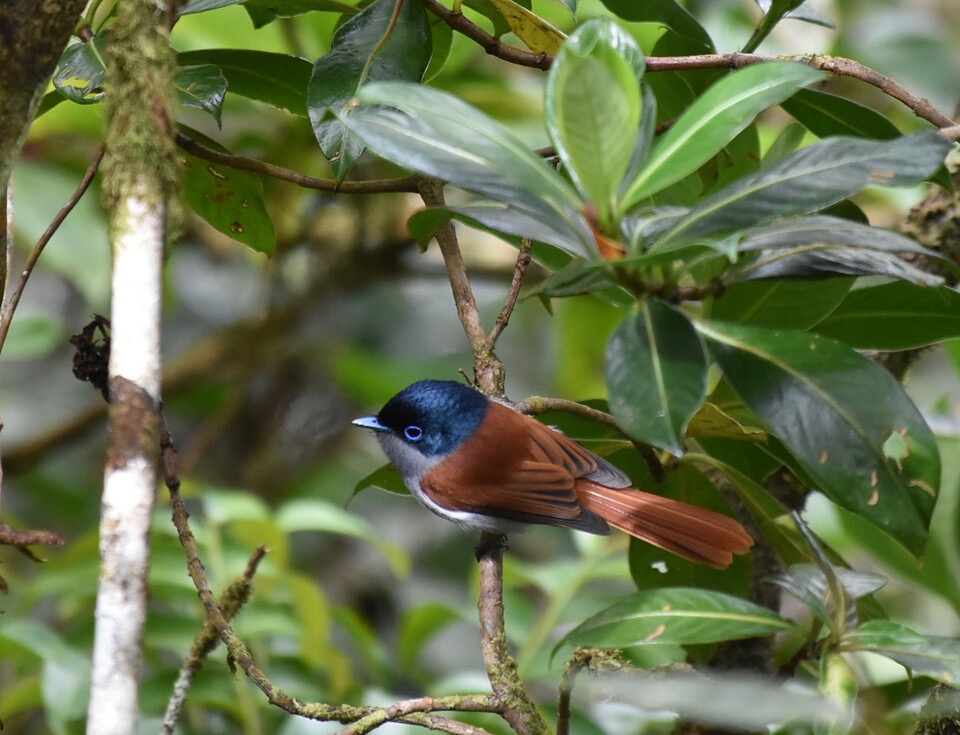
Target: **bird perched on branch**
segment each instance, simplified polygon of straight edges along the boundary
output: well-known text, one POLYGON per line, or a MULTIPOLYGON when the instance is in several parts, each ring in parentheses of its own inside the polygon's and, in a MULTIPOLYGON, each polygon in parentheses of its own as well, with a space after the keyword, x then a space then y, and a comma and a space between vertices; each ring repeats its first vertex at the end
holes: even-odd
POLYGON ((414 496, 431 511, 468 529, 504 535, 528 524, 554 525, 597 534, 609 534, 610 526, 687 559, 720 568, 730 565, 734 554, 746 553, 754 542, 739 523, 726 515, 630 487, 630 480, 621 470, 557 431, 486 397, 469 387, 454 382, 427 380, 412 384, 391 399, 377 415, 355 419, 354 424, 374 431, 382 448, 414 496))

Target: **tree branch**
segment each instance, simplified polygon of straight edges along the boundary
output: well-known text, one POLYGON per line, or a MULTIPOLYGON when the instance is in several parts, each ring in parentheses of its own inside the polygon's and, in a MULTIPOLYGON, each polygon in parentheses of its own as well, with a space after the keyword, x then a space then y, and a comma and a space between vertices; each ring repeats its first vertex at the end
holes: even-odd
MULTIPOLYGON (((646 68, 648 72, 672 71, 688 69, 739 68, 752 64, 788 60, 804 63, 837 76, 844 76, 858 79, 877 88, 886 95, 901 102, 921 118, 940 128, 949 128, 957 124, 925 99, 920 97, 892 79, 860 63, 847 58, 824 55, 766 55, 735 52, 726 54, 714 54, 677 57, 646 57, 646 68)), ((454 30, 473 40, 489 54, 513 64, 544 70, 550 69, 554 56, 544 53, 536 54, 505 44, 463 15, 448 8, 436 0, 421 0, 427 9, 441 19, 454 30)))
POLYGON ((174 136, 178 146, 189 153, 201 159, 240 170, 250 171, 294 184, 304 188, 333 193, 350 194, 413 193, 418 191, 417 186, 418 177, 410 176, 398 179, 375 180, 354 182, 349 181, 343 182, 312 177, 289 169, 253 158, 215 150, 178 131, 174 136))

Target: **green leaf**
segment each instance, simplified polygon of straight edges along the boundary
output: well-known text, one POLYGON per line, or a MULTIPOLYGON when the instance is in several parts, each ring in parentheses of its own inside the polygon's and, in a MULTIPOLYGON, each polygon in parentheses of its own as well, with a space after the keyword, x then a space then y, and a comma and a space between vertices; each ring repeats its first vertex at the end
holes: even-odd
POLYGON ((781 221, 740 232, 738 250, 742 253, 759 252, 757 256, 743 258, 742 262, 730 269, 725 277, 730 279, 815 276, 824 274, 841 275, 882 275, 927 285, 939 285, 944 279, 919 268, 900 256, 907 253, 935 258, 941 262, 948 263, 938 252, 921 246, 911 239, 891 231, 828 215, 814 215, 781 221))
POLYGON ((907 668, 915 675, 924 675, 954 686, 960 678, 960 639, 920 634, 905 626, 889 620, 873 620, 865 623, 858 629, 848 634, 844 642, 848 649, 869 651, 889 657, 907 668))
POLYGON ((380 551, 389 561, 395 574, 405 576, 410 572, 410 561, 405 551, 399 546, 388 541, 375 529, 361 518, 331 503, 315 499, 294 499, 283 504, 276 510, 276 524, 287 533, 306 531, 333 533, 350 536, 364 541, 380 551))
POLYGON ((868 518, 917 556, 922 554, 940 477, 939 455, 932 433, 898 382, 883 368, 844 345, 799 331, 775 330, 716 322, 698 324, 723 372, 738 394, 786 445, 805 471, 818 482, 820 490, 839 504, 868 518), (911 451, 901 470, 885 455, 883 446, 893 431, 902 434, 911 451))
POLYGON ((68 47, 64 52, 52 79, 53 84, 60 93, 68 99, 79 104, 93 104, 99 102, 105 94, 104 87, 108 80, 107 67, 104 54, 108 39, 108 34, 102 32, 86 43, 76 43, 68 47))
POLYGON ((213 65, 219 68, 227 80, 228 92, 306 117, 306 93, 312 68, 311 64, 303 59, 285 54, 239 49, 207 49, 178 53, 178 64, 182 66, 213 65))
POLYGON ((227 88, 228 82, 218 66, 204 65, 180 67, 177 71, 174 82, 177 89, 180 103, 185 106, 203 111, 213 116, 219 127, 221 122, 222 107, 227 88))
POLYGON ((625 648, 633 646, 675 644, 685 645, 710 643, 797 631, 796 625, 751 602, 716 591, 678 587, 644 591, 616 603, 590 618, 563 637, 554 650, 568 644, 602 648, 625 648))
MULTIPOLYGON (((255 174, 202 160, 180 150, 183 167, 183 190, 185 199, 191 208, 212 226, 222 233, 258 252, 272 254, 276 245, 276 237, 272 221, 264 205, 262 184, 255 174)), ((211 141, 204 139, 205 144, 210 145, 211 141)), ((191 136, 199 135, 191 130, 191 136)))
POLYGON ((563 237, 550 240, 552 244, 573 254, 588 257, 596 254, 593 232, 580 211, 583 204, 574 189, 556 172, 512 133, 487 116, 452 95, 418 85, 397 83, 379 83, 365 86, 357 96, 362 104, 340 114, 344 124, 377 154, 405 168, 439 178, 463 189, 481 194, 549 223, 563 237))
POLYGON ((832 278, 834 279, 799 280, 768 279, 736 283, 727 288, 722 295, 715 298, 710 313, 711 318, 728 322, 734 322, 789 329, 809 329, 829 315, 844 298, 853 284, 854 279, 832 278))
POLYGON ((528 238, 537 242, 564 242, 568 235, 561 229, 556 228, 550 220, 544 220, 506 202, 488 201, 479 201, 467 205, 443 207, 433 207, 415 212, 408 220, 408 229, 423 251, 438 229, 448 220, 453 219, 498 235, 508 241, 513 240, 519 242, 519 238, 528 238))
MULTIPOLYGON (((801 563, 792 565, 787 572, 769 577, 768 581, 778 585, 809 608, 814 615, 825 625, 832 625, 835 603, 829 583, 822 569, 813 564, 801 563)), ((833 567, 832 571, 841 585, 847 605, 845 612, 848 629, 856 625, 857 611, 853 602, 882 588, 886 583, 886 577, 878 574, 858 572, 841 567, 833 567)))
POLYGON ((361 86, 369 82, 392 80, 417 82, 421 79, 430 61, 432 36, 426 13, 422 5, 416 2, 403 2, 394 18, 397 3, 393 0, 376 0, 338 29, 333 38, 330 52, 315 62, 307 93, 307 103, 311 123, 323 153, 332 163, 337 180, 342 181, 363 150, 363 146, 349 133, 339 118, 329 116, 356 95, 361 86))
POLYGON ((365 489, 371 487, 376 487, 394 494, 410 496, 410 494, 397 470, 392 465, 388 464, 379 468, 358 481, 354 488, 354 495, 365 489))
POLYGON ((690 12, 675 0, 645 0, 641 2, 634 0, 602 0, 604 5, 622 19, 633 22, 662 24, 678 35, 683 37, 695 46, 700 47, 700 53, 711 53, 716 49, 708 34, 690 12))
POLYGON ((598 205, 600 223, 609 224, 615 194, 628 168, 640 125, 641 101, 639 78, 645 68, 643 54, 633 38, 608 19, 594 19, 583 25, 567 40, 550 69, 546 90, 546 127, 557 152, 584 198, 598 205))
POLYGON ((606 375, 611 410, 625 432, 632 437, 665 449, 678 456, 684 452, 684 440, 687 424, 703 403, 706 396, 708 367, 703 343, 690 321, 682 312, 659 300, 651 299, 644 303, 639 312, 626 318, 617 329, 608 346, 606 356, 606 375))
POLYGON ((838 137, 822 141, 787 157, 756 173, 741 179, 705 200, 653 245, 655 250, 672 250, 705 237, 731 232, 783 218, 822 210, 870 186, 903 186, 921 183, 939 168, 952 144, 935 131, 929 130, 890 141, 876 141, 838 137))
POLYGON ((895 282, 851 291, 830 315, 817 325, 817 333, 843 342, 855 348, 887 351, 919 348, 948 339, 960 337, 960 294, 950 288, 927 288, 904 282, 895 282))
POLYGON ((726 75, 701 95, 654 145, 649 158, 625 191, 622 204, 623 210, 628 210, 650 196, 681 180, 702 166, 748 125, 759 112, 784 100, 804 86, 823 77, 822 73, 806 65, 792 62, 779 62, 751 66, 726 75))
POLYGON ((900 137, 900 131, 890 120, 883 115, 850 99, 818 90, 801 89, 792 97, 781 104, 782 108, 799 121, 802 125, 819 138, 826 138, 834 136, 849 136, 882 140, 900 137))

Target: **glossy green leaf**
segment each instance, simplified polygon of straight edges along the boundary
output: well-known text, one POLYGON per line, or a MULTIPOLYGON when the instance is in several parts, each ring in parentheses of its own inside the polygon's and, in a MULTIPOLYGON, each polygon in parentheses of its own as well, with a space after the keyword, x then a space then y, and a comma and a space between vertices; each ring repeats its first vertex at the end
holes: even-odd
POLYGON ((698 324, 726 377, 740 396, 783 442, 822 492, 839 504, 866 517, 919 557, 923 551, 940 476, 939 454, 931 431, 898 382, 882 367, 842 344, 802 332, 712 322, 698 324), (911 450, 908 458, 900 469, 884 453, 884 444, 893 432, 901 433, 911 450))
POLYGON ((638 593, 616 603, 590 618, 563 637, 555 648, 569 645, 605 648, 625 648, 642 645, 678 644, 683 645, 710 643, 796 631, 796 625, 751 602, 716 591, 680 587, 651 590, 638 593))
POLYGON ((945 340, 960 337, 960 294, 950 288, 927 288, 904 282, 894 282, 851 291, 828 317, 818 324, 816 330, 821 335, 839 340, 855 348, 890 351, 919 348, 945 340))
POLYGON ((179 100, 182 105, 208 113, 214 118, 219 126, 221 121, 221 111, 227 88, 227 80, 217 65, 204 65, 180 67, 177 71, 174 82, 178 92, 179 100))
POLYGON ((369 82, 392 80, 416 82, 421 79, 430 61, 432 35, 425 10, 419 2, 403 2, 398 9, 395 0, 376 0, 338 29, 333 38, 330 52, 316 61, 307 91, 307 105, 312 126, 324 155, 331 161, 337 179, 342 181, 364 148, 347 130, 340 119, 330 116, 356 95, 361 86, 369 82))
POLYGON ((264 205, 262 184, 256 174, 205 161, 180 150, 180 155, 183 166, 183 190, 185 199, 191 208, 212 226, 222 233, 258 252, 272 254, 276 245, 276 236, 272 221, 264 205))
POLYGON ((710 159, 749 124, 759 112, 784 100, 804 86, 822 77, 822 73, 808 66, 791 61, 751 66, 726 75, 701 95, 655 144, 646 162, 624 191, 622 207, 626 210, 691 174, 710 159))
MULTIPOLYGON (((688 10, 675 0, 645 0, 641 2, 634 0, 602 0, 604 5, 622 19, 633 22, 662 24, 676 34, 686 39, 699 49, 698 53, 710 53, 715 50, 713 43, 706 31, 688 10)), ((697 53, 692 49, 689 53, 697 53)))
POLYGON ((853 279, 834 278, 832 279, 803 280, 768 279, 735 283, 714 299, 710 313, 711 317, 722 321, 744 323, 777 328, 809 329, 826 317, 841 303, 853 284, 853 279))
POLYGON ((901 624, 888 620, 873 620, 865 623, 858 629, 848 634, 844 641, 847 648, 874 652, 891 658, 910 670, 915 675, 924 675, 952 685, 960 679, 960 639, 920 634, 901 624))
POLYGON ((880 113, 853 100, 818 90, 802 89, 789 99, 782 102, 783 109, 799 121, 802 125, 819 138, 841 135, 875 139, 879 140, 897 138, 900 134, 898 128, 886 117, 880 113))
POLYGON ((665 449, 676 455, 683 454, 686 428, 691 418, 702 405, 706 396, 708 367, 703 343, 689 319, 679 310, 659 300, 651 299, 646 301, 639 312, 626 318, 617 329, 609 343, 606 355, 606 376, 611 410, 626 433, 634 438, 665 449))
POLYGON ((86 43, 76 43, 67 47, 52 78, 52 82, 59 92, 68 99, 79 104, 95 104, 103 98, 108 77, 104 53, 108 42, 108 35, 102 32, 86 43))
POLYGON ((178 63, 182 66, 213 65, 219 68, 227 80, 229 92, 304 116, 306 116, 306 94, 312 68, 309 62, 291 55, 241 49, 206 49, 178 53, 178 63))
POLYGON ((563 237, 550 240, 552 244, 576 255, 586 256, 596 254, 593 233, 580 211, 582 203, 576 192, 564 179, 514 135, 489 117, 455 97, 440 91, 413 84, 382 83, 366 85, 357 96, 362 104, 341 114, 344 124, 379 155, 403 167, 442 179, 464 189, 484 195, 546 222, 563 237))
POLYGON ((654 245, 657 250, 671 250, 704 237, 712 237, 783 218, 822 210, 870 186, 906 186, 920 183, 940 167, 952 144, 934 131, 929 130, 890 141, 875 141, 840 137, 828 139, 801 150, 752 175, 743 178, 705 200, 654 245))
POLYGON ((811 215, 777 222, 740 232, 738 250, 742 253, 758 252, 757 256, 747 257, 728 271, 725 277, 734 280, 757 278, 792 278, 825 275, 881 275, 926 285, 940 285, 943 279, 902 258, 907 253, 929 257, 946 262, 939 253, 921 246, 911 239, 891 231, 828 215, 811 215))
POLYGON ((401 547, 386 540, 379 532, 363 519, 331 503, 317 499, 294 499, 283 504, 276 510, 276 522, 281 529, 288 533, 307 531, 333 533, 350 536, 362 540, 376 548, 387 558, 396 574, 405 576, 410 571, 410 559, 401 547))
POLYGON ((640 125, 641 99, 639 80, 645 64, 642 52, 632 37, 608 19, 594 19, 580 27, 565 43, 550 69, 546 90, 546 127, 557 152, 584 198, 598 205, 600 223, 609 223, 614 196, 629 165, 640 125))

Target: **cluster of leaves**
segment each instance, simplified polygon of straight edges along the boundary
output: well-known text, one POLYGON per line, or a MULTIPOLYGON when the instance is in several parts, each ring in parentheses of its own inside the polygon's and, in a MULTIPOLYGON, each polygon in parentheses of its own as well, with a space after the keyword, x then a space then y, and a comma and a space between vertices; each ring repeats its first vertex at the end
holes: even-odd
MULTIPOLYGON (((631 570, 639 591, 571 630, 560 643, 644 650, 646 664, 681 660, 693 646, 761 635, 786 634, 784 648, 816 660, 825 692, 846 703, 851 685, 841 654, 852 650, 877 651, 929 678, 950 682, 960 674, 960 652, 951 640, 921 635, 887 619, 871 599, 878 580, 848 571, 838 554, 821 554, 764 481, 786 467, 799 486, 817 490, 864 521, 870 538, 887 537, 916 558, 924 552, 942 474, 934 436, 897 379, 857 350, 906 350, 960 336, 957 296, 920 265, 937 254, 896 233, 874 227, 849 199, 869 186, 914 186, 936 176, 950 145, 931 130, 905 136, 879 113, 810 86, 824 80, 822 72, 799 62, 762 63, 735 71, 646 74, 645 56, 634 36, 609 19, 587 21, 568 38, 524 6, 502 0, 466 2, 491 19, 496 35, 511 31, 536 52, 556 54, 545 84, 544 129, 553 155, 544 158, 506 127, 456 96, 422 85, 441 69, 451 46, 451 30, 417 3, 376 0, 360 8, 335 2, 293 3, 282 12, 296 14, 310 9, 344 14, 327 53, 312 64, 295 56, 239 50, 212 49, 180 53, 181 104, 219 119, 227 91, 307 118, 337 180, 342 182, 366 150, 403 168, 444 180, 473 196, 462 204, 418 212, 408 226, 423 247, 450 218, 510 241, 534 240, 534 257, 551 273, 531 291, 545 301, 588 294, 623 311, 605 352, 608 406, 629 438, 660 450, 670 472, 657 490, 704 505, 724 506, 704 466, 721 472, 790 570, 775 581, 809 607, 814 622, 806 628, 728 593, 748 590, 750 563, 742 559, 723 575, 672 561, 666 574, 650 571, 655 555, 640 543, 631 545, 631 570), (795 120, 762 148, 757 117, 777 104, 795 120)), ((261 252, 272 253, 276 239, 256 175, 183 154, 186 202, 219 231, 261 252)), ((661 55, 714 52, 710 36, 680 4, 605 0, 606 7, 624 21, 662 24, 666 30, 651 52, 661 55)), ((100 101, 106 79, 102 56, 108 29, 67 51, 44 109, 65 98, 82 105, 100 101)), ((628 442, 582 425, 574 434, 601 451, 621 450, 628 442)), ((750 47, 802 2, 772 2, 750 47)), ((274 4, 252 0, 244 6, 257 24, 267 24, 281 12, 274 4)), ((234 4, 235 0, 193 0, 180 10, 191 14, 234 4)), ((433 627, 456 617, 448 608, 423 613, 433 627)), ((652 487, 654 479, 637 467, 636 482, 652 487)), ((183 127, 187 135, 217 149, 217 143, 183 127)))

